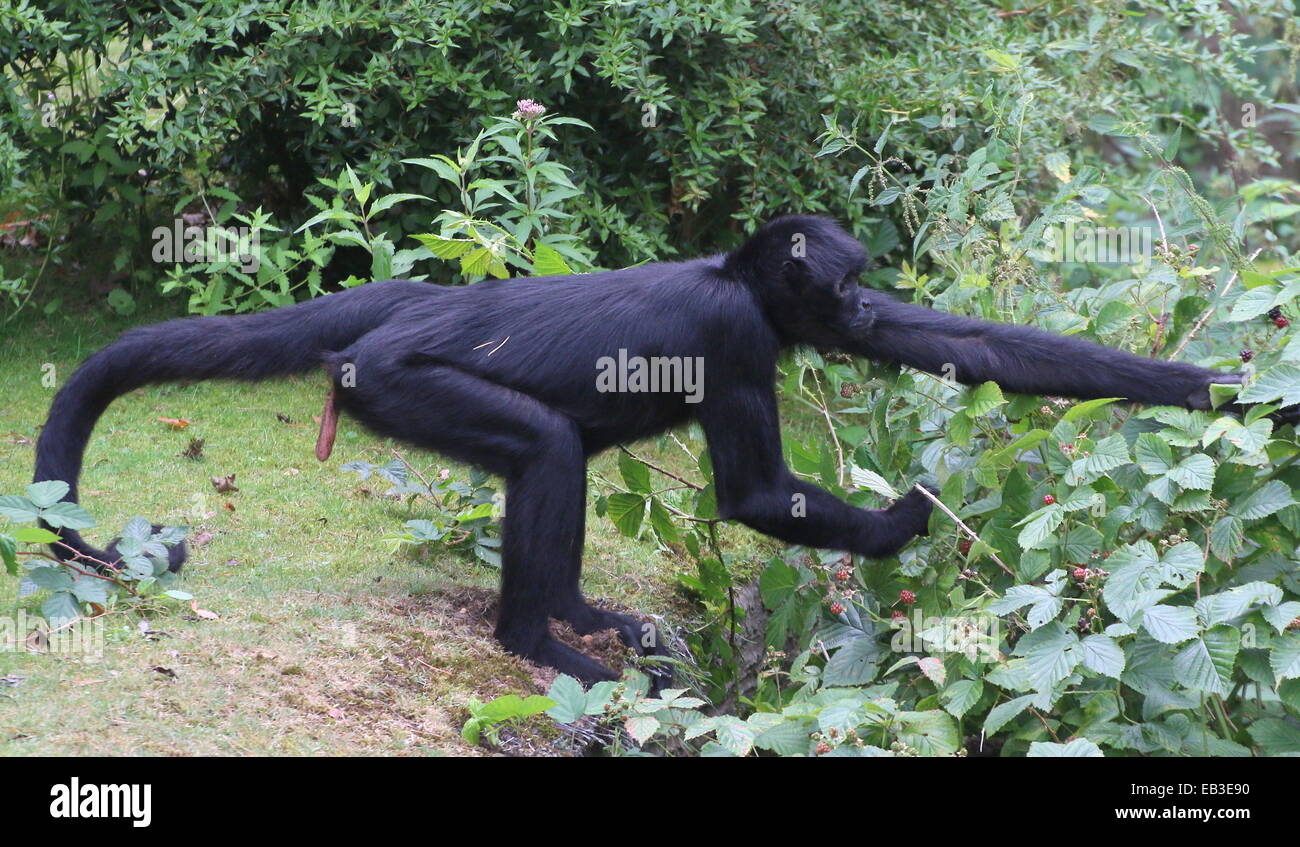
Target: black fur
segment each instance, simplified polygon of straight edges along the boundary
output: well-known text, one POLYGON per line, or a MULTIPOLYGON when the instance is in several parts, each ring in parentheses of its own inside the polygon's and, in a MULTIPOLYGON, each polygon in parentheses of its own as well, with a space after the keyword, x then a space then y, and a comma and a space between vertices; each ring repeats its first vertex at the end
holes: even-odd
MULTIPOLYGON (((1190 365, 1153 360, 1031 329, 965 319, 898 302, 856 284, 867 258, 861 246, 832 222, 811 216, 776 219, 733 254, 586 275, 489 281, 457 289, 407 281, 380 282, 261 314, 183 319, 133 330, 89 358, 57 395, 38 445, 35 480, 62 479, 75 489, 86 444, 98 417, 115 397, 150 382, 215 378, 255 380, 328 366, 341 408, 376 432, 486 468, 506 479, 507 493, 498 638, 508 650, 589 681, 613 678, 610 670, 548 637, 547 616, 568 621, 580 634, 612 627, 641 652, 653 652, 635 619, 588 606, 580 591, 587 456, 697 417, 709 441, 720 513, 784 541, 881 557, 893 554, 926 527, 931 503, 915 490, 885 511, 861 510, 792 475, 783 462, 773 385, 779 348, 806 342, 942 374, 947 363, 961 382, 996 381, 1009 391, 1087 397, 1122 396, 1138 402, 1208 408, 1208 384, 1239 379, 1190 365), (703 357, 702 402, 690 403, 682 393, 602 393, 596 389, 597 360, 626 355, 703 357), (804 513, 792 508, 796 495, 803 495, 804 513)), ((112 560, 66 529, 62 540, 88 556, 112 560)))

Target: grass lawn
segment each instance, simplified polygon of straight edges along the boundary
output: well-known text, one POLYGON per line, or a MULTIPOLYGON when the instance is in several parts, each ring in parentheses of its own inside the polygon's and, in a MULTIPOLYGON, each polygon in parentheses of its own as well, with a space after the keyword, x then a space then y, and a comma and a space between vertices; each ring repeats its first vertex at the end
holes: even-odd
MULTIPOLYGON (((388 539, 420 511, 378 496, 387 486, 339 469, 347 461, 387 462, 392 445, 342 420, 332 460, 320 464, 313 456, 315 425, 327 388, 316 375, 251 385, 217 382, 146 387, 116 401, 99 423, 86 458, 80 500, 101 523, 85 535, 102 544, 135 514, 211 534, 211 541, 192 550, 179 587, 195 595, 197 607, 220 615, 213 621, 176 602, 106 614, 102 659, 35 654, 11 644, 0 647, 0 755, 288 755, 461 754, 475 751, 459 738, 468 700, 536 691, 546 675, 503 652, 492 642, 490 601, 498 573, 461 552, 436 549, 422 557, 392 550, 388 539), (217 494, 209 477, 237 473, 238 493, 217 494), (192 437, 206 441, 200 461, 181 456, 192 437), (187 418, 190 427, 175 432, 157 418, 187 418), (139 631, 146 618, 155 635, 139 631)), ((133 321, 93 312, 26 323, 0 337, 0 494, 20 493, 32 477, 34 443, 55 390, 42 386, 43 367, 53 364, 60 385, 80 360, 133 321)), ((648 540, 629 540, 595 514, 589 514, 584 579, 587 594, 686 623, 696 610, 673 590, 673 574, 688 565, 648 540)), ((691 474, 688 455, 667 438, 634 448, 659 465, 691 474)), ((741 528, 726 528, 727 549, 759 562, 775 547, 741 528)), ((39 610, 40 597, 17 598, 17 580, 0 578, 0 617, 39 610)), ((401 448, 414 465, 465 471, 432 455, 401 448)), ((595 470, 616 479, 614 455, 593 462, 595 470)), ((684 430, 678 435, 695 451, 703 446, 697 434, 684 430)))

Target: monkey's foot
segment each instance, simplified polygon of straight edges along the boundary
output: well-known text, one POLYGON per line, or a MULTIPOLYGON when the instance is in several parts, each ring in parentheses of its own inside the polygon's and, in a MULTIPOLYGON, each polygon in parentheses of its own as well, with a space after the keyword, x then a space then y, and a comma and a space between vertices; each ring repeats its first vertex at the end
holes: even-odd
POLYGON ((512 649, 509 645, 505 645, 508 651, 541 665, 551 667, 563 674, 571 676, 588 686, 598 682, 615 680, 619 678, 615 672, 582 653, 554 639, 548 637, 530 649, 512 649))
MULTIPOLYGON (((584 635, 603 630, 612 630, 617 632, 622 642, 641 656, 667 656, 667 651, 663 644, 658 627, 649 622, 644 622, 630 615, 597 608, 580 601, 554 616, 569 623, 577 634, 584 635)), ((655 693, 671 684, 673 676, 671 666, 665 663, 652 663, 645 668, 651 676, 651 692, 655 693)))

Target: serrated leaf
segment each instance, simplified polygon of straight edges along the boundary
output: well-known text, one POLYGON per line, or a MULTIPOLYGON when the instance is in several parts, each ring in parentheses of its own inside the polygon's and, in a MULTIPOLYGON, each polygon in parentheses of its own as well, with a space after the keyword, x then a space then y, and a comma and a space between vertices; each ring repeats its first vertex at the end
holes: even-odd
POLYGON ((571 275, 573 272, 560 253, 550 246, 543 244, 538 244, 534 250, 533 259, 533 268, 535 276, 554 276, 571 275))
POLYGON ((1100 748, 1094 743, 1086 738, 1076 738, 1068 742, 1063 743, 1049 742, 1032 742, 1025 757, 1091 757, 1100 758, 1104 757, 1100 748))
POLYGON ((1060 623, 1054 621, 1024 635, 1015 646, 1014 653, 1026 659, 1029 684, 1038 691, 1049 690, 1067 677, 1082 660, 1079 638, 1060 623))
POLYGON ((572 724, 585 714, 587 695, 582 686, 576 679, 568 675, 562 674, 556 677, 547 694, 556 704, 546 712, 559 724, 572 724))
POLYGON ((1109 636, 1094 634, 1083 638, 1081 642, 1082 664, 1090 670, 1119 680, 1125 666, 1125 657, 1123 651, 1109 636))
POLYGON ((86 529, 94 526, 96 522, 94 518, 78 504, 67 502, 59 502, 41 510, 41 518, 52 526, 78 530, 86 529))
POLYGON ((1154 476, 1164 475, 1174 467, 1172 450, 1166 442, 1154 433, 1143 433, 1138 436, 1135 446, 1136 462, 1144 473, 1154 476))
POLYGON ((1277 682, 1280 683, 1286 679, 1300 678, 1300 633, 1291 632, 1284 635, 1277 640, 1270 654, 1269 663, 1277 682))
POLYGON ((903 743, 918 750, 922 756, 946 756, 956 752, 960 743, 960 738, 956 724, 952 717, 943 711, 932 710, 923 712, 911 711, 899 712, 896 716, 899 726, 898 737, 903 743))
POLYGON ((901 495, 881 476, 873 471, 853 465, 850 469, 850 478, 853 485, 859 488, 864 488, 892 500, 898 499, 901 495))
POLYGON ((940 700, 946 710, 955 717, 961 718, 979 702, 984 690, 983 680, 977 679, 971 680, 963 679, 952 682, 939 696, 940 700))
POLYGON ((1221 626, 1206 631, 1201 638, 1195 638, 1182 648, 1174 657, 1173 664, 1174 675, 1178 682, 1188 688, 1217 694, 1225 696, 1230 693, 1232 672, 1240 645, 1241 632, 1233 627, 1221 626))
POLYGON ((1144 609, 1142 621, 1143 628, 1156 640, 1166 644, 1178 644, 1196 636, 1200 631, 1200 626, 1195 612, 1192 608, 1163 605, 1154 605, 1144 609))
POLYGON ((607 514, 617 527, 625 536, 635 538, 639 533, 644 518, 646 501, 640 496, 634 493, 619 492, 609 496, 607 503, 607 514))
POLYGON ((1213 461, 1210 457, 1203 454, 1195 454, 1185 458, 1166 474, 1170 479, 1186 489, 1209 490, 1213 484, 1215 473, 1215 466, 1213 461))
POLYGON ((0 515, 16 522, 23 523, 36 521, 39 516, 39 510, 28 498, 14 495, 0 496, 0 515))
POLYGON ((1288 601, 1277 605, 1264 607, 1261 611, 1266 620, 1280 633, 1284 632, 1292 621, 1300 617, 1300 602, 1294 601, 1288 601))
POLYGON ((625 720, 624 727, 630 736, 639 744, 644 744, 656 734, 662 724, 658 719, 649 715, 632 715, 625 720))
POLYGON ((26 497, 38 508, 46 508, 60 501, 68 494, 70 487, 65 481, 51 480, 30 484, 26 490, 26 497))
POLYGON ((966 406, 968 414, 972 417, 979 417, 1006 403, 1005 399, 999 386, 993 382, 985 382, 970 391, 966 406))
POLYGON ((1035 700, 1035 695, 1031 694, 1012 699, 993 707, 989 712, 985 720, 984 729, 986 733, 993 734, 997 732, 1026 709, 1035 700))
POLYGON ((824 676, 827 685, 863 685, 872 681, 875 677, 879 662, 884 652, 884 647, 872 637, 862 636, 850 641, 835 652, 826 666, 824 676))
POLYGON ((1248 386, 1238 395, 1242 403, 1269 403, 1280 400, 1284 406, 1300 403, 1300 365, 1289 363, 1282 363, 1269 368, 1260 374, 1257 379, 1248 386))
POLYGON ((1248 495, 1244 500, 1230 504, 1228 513, 1247 521, 1256 520, 1269 516, 1293 503, 1290 487, 1277 479, 1268 482, 1248 495))
POLYGON ((1046 542, 1052 538, 1053 534, 1063 521, 1066 513, 1060 504, 1052 504, 1039 509, 1028 518, 1018 536, 1017 540, 1022 549, 1028 550, 1046 546, 1046 542))

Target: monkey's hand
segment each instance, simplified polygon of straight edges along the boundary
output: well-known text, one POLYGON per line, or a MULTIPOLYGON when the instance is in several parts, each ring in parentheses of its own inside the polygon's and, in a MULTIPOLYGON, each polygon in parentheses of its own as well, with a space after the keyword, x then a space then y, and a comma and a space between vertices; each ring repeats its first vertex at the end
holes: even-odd
MULTIPOLYGON (((1208 380, 1206 384, 1190 395, 1188 399, 1188 408, 1210 411, 1216 411, 1211 400, 1210 385, 1243 385, 1243 375, 1237 372, 1229 374, 1217 374, 1208 380)), ((1289 424, 1300 424, 1300 405, 1292 405, 1281 408, 1265 416, 1277 426, 1289 424)), ((1249 406, 1254 404, 1231 402, 1220 406, 1217 411, 1244 417, 1249 406)))

